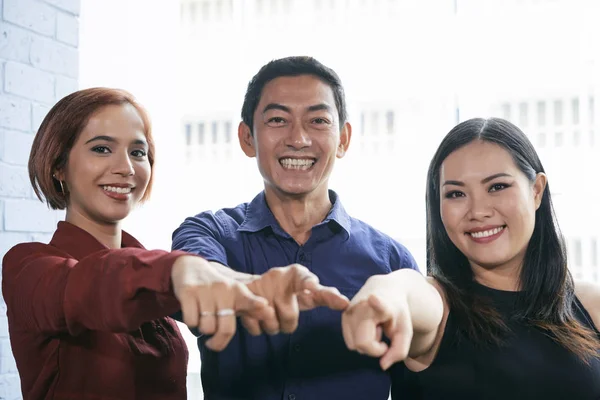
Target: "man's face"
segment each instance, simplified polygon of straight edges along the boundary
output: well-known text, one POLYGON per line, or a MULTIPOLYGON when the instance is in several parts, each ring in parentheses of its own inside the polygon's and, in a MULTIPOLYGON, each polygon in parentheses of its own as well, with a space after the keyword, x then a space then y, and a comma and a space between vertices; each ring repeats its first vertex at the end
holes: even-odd
POLYGON ((266 190, 273 190, 282 195, 297 197, 311 194, 327 192, 327 183, 336 159, 344 156, 350 142, 351 128, 347 122, 341 130, 333 91, 327 83, 312 75, 302 75, 290 77, 279 77, 267 83, 263 89, 259 103, 254 113, 254 125, 251 133, 248 125, 240 124, 239 134, 241 147, 249 157, 256 157, 260 172, 265 182, 266 190))

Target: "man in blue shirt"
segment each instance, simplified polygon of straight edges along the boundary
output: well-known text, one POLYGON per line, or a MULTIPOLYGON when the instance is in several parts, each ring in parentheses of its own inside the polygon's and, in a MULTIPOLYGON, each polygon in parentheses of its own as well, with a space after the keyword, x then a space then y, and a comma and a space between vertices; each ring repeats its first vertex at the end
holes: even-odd
MULTIPOLYGON (((173 248, 198 254, 216 264, 230 268, 242 279, 248 279, 250 289, 259 295, 278 289, 264 284, 253 288, 252 276, 271 273, 273 267, 301 264, 317 276, 323 285, 336 287, 350 299, 371 275, 384 274, 402 268, 418 268, 407 249, 386 235, 347 214, 337 194, 327 186, 336 159, 344 156, 351 142, 351 126, 346 120, 346 107, 343 87, 336 73, 311 57, 290 57, 269 62, 250 81, 245 97, 238 133, 241 148, 248 157, 255 157, 266 188, 249 203, 211 213, 205 212, 186 219, 173 235, 173 248)), ((206 348, 203 336, 198 339, 202 360, 202 380, 206 399, 308 400, 319 399, 387 399, 396 370, 382 371, 377 360, 349 351, 345 346, 341 330, 341 312, 323 307, 287 316, 288 324, 281 331, 294 333, 253 336, 263 331, 274 334, 279 328, 263 326, 245 316, 241 321, 247 330, 239 329, 226 349, 218 353, 206 348)), ((299 309, 310 309, 314 305, 300 292, 297 297, 299 309)))

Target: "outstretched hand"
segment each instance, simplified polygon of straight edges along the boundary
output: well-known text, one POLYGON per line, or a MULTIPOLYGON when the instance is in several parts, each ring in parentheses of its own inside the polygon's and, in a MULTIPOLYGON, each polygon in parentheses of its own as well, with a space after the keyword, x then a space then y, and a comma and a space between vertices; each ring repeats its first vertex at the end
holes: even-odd
POLYGON ((267 300, 254 294, 243 284, 220 272, 206 260, 195 256, 181 256, 176 259, 171 272, 171 280, 175 296, 180 302, 183 318, 183 322, 191 328, 198 327, 200 332, 207 335, 213 335, 206 343, 207 347, 215 351, 223 350, 235 334, 236 328, 236 315, 247 316, 261 320, 271 320, 275 314, 273 308, 269 306, 267 300))
POLYGON ((254 294, 267 300, 269 305, 275 310, 272 316, 258 318, 250 314, 241 316, 241 322, 251 334, 258 335, 263 332, 270 334, 275 334, 280 332, 291 333, 298 327, 299 312, 323 306, 336 310, 344 310, 350 301, 335 288, 320 285, 318 277, 303 266, 298 264, 293 264, 289 266, 272 268, 247 285, 248 289, 254 294))
POLYGON ((387 304, 375 294, 370 294, 367 298, 359 299, 348 307, 342 316, 342 327, 344 339, 347 347, 360 353, 374 357, 380 357, 380 364, 383 370, 387 370, 394 363, 405 360, 408 356, 413 335, 413 328, 408 306, 404 300, 404 306, 401 301, 396 301, 394 305, 387 304), (391 340, 389 346, 382 340, 384 335, 391 340))

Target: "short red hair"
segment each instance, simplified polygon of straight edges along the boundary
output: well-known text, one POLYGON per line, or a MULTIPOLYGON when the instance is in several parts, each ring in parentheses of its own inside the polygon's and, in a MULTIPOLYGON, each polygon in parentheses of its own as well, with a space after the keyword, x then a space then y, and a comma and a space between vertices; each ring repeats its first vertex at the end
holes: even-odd
MULTIPOLYGON (((151 124, 147 112, 137 101, 134 96, 124 90, 98 87, 77 91, 65 97, 56 103, 48 113, 41 124, 33 141, 28 164, 30 181, 38 198, 47 203, 51 209, 66 209, 68 198, 63 194, 59 181, 52 176, 66 166, 69 153, 80 133, 85 127, 91 116, 103 107, 110 105, 130 104, 137 110, 144 125, 144 132, 148 145, 148 158, 152 170, 154 163, 155 148, 151 132, 151 124)), ((149 182, 141 201, 147 200, 150 194, 153 180, 152 173, 149 182)))

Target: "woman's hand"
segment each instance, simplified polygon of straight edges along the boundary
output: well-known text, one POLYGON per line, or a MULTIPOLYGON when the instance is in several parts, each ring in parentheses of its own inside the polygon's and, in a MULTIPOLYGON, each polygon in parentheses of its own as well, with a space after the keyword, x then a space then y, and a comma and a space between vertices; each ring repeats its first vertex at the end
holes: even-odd
POLYGON ((198 327, 201 333, 208 335, 213 335, 206 343, 207 347, 215 351, 220 351, 224 349, 236 332, 236 316, 245 316, 259 320, 272 320, 275 314, 273 308, 269 306, 267 300, 252 293, 247 286, 220 272, 207 261, 200 257, 190 255, 178 257, 172 267, 171 280, 174 293, 180 303, 184 322, 191 328, 198 327))
POLYGON ((374 357, 381 357, 380 362, 382 369, 387 370, 392 364, 410 357, 415 357, 423 354, 432 348, 443 314, 443 302, 439 291, 419 273, 413 270, 403 269, 384 275, 372 276, 355 296, 342 316, 342 327, 345 343, 349 349, 374 357), (389 346, 383 339, 383 334, 391 341, 389 346))

